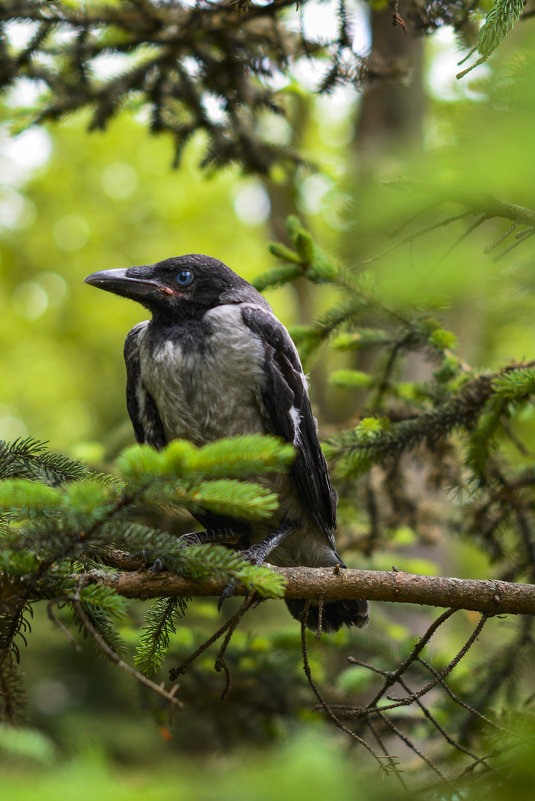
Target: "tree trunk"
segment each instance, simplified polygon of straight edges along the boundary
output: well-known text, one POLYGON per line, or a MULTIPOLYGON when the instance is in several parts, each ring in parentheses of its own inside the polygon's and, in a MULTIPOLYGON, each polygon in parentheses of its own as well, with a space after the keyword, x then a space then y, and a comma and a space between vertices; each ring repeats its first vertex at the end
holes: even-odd
POLYGON ((370 86, 364 94, 359 109, 355 135, 355 144, 359 174, 365 174, 372 170, 376 163, 410 142, 413 147, 421 147, 423 138, 422 132, 425 103, 423 87, 423 39, 416 36, 410 28, 405 32, 401 25, 392 26, 392 9, 388 7, 380 11, 373 11, 371 17, 372 51, 372 67, 391 64, 406 70, 406 75, 403 79, 398 76, 390 80, 371 80, 370 86))

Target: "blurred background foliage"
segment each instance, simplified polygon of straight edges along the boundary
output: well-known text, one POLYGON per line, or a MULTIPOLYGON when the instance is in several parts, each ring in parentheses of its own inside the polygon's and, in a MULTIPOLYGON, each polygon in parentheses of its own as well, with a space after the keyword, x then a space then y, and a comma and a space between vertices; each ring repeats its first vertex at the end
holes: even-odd
MULTIPOLYGON (((532 80, 535 31, 528 20, 507 40, 488 63, 457 84, 454 79, 456 52, 453 36, 444 31, 425 41, 412 82, 388 88, 411 110, 406 126, 368 123, 367 99, 342 89, 317 99, 306 90, 306 70, 298 68, 288 91, 289 122, 266 117, 265 126, 276 142, 298 136, 300 151, 313 164, 263 178, 244 176, 233 166, 208 176, 197 167, 203 143, 195 138, 188 144, 179 170, 171 171, 171 143, 148 135, 143 120, 122 115, 107 131, 88 134, 83 112, 59 126, 32 129, 13 140, 8 133, 21 87, 14 87, 1 108, 0 199, 0 372, 0 439, 30 434, 101 469, 133 438, 124 403, 123 337, 140 316, 139 308, 81 284, 83 277, 94 270, 154 262, 168 256, 200 251, 218 257, 250 281, 273 266, 266 242, 279 235, 287 210, 299 213, 328 254, 353 269, 366 271, 382 301, 403 308, 430 307, 458 337, 458 355, 474 367, 493 368, 532 357, 534 326, 534 239, 528 239, 506 254, 511 239, 486 252, 510 227, 510 221, 490 219, 464 237, 476 215, 436 228, 437 222, 460 213, 466 191, 535 207, 535 93, 532 80), (422 198, 387 184, 401 175, 431 184, 436 197, 421 216, 422 198), (428 225, 428 234, 412 239, 411 234, 428 225)), ((184 709, 170 726, 163 710, 95 656, 86 642, 77 654, 40 610, 25 665, 31 694, 28 728, 16 734, 0 729, 2 788, 12 799, 25 798, 38 786, 42 798, 101 793, 126 798, 306 798, 394 798, 399 791, 362 782, 360 754, 311 710, 313 699, 300 667, 299 632, 277 603, 252 612, 228 649, 235 684, 226 702, 217 700, 223 679, 213 672, 213 656, 204 658, 183 680, 184 709)), ((429 623, 429 613, 374 604, 370 629, 361 633, 342 632, 310 647, 314 673, 332 698, 359 697, 373 679, 344 662, 348 654, 379 653, 386 668, 429 623)), ((351 553, 351 565, 485 578, 491 573, 485 551, 436 530, 423 544, 408 526, 389 532, 383 550, 369 557, 351 553)), ((359 417, 359 390, 342 390, 327 381, 331 371, 354 365, 353 356, 324 349, 311 365, 312 395, 324 434, 359 417)), ((288 326, 310 323, 331 301, 330 291, 297 285, 266 293, 276 312, 288 326)), ((219 624, 214 602, 197 601, 173 640, 169 665, 179 662, 219 624)), ((452 679, 452 688, 473 682, 496 642, 514 641, 519 622, 495 619, 452 679)), ((518 747, 504 757, 515 766, 513 785, 495 798, 526 798, 533 771, 529 757, 518 747)), ((475 623, 472 613, 463 613, 434 646, 434 658, 446 662, 475 623)), ((534 429, 532 407, 527 405, 515 430, 531 453, 516 457, 530 463, 534 429)), ((133 645, 145 609, 139 602, 121 633, 133 645)), ((424 380, 430 368, 415 356, 405 366, 408 379, 424 380)), ((507 716, 508 698, 506 693, 493 698, 495 713, 507 716)), ((533 679, 530 654, 522 680, 526 688, 533 679)), ((366 14, 360 8, 358 22, 367 30, 366 14)))

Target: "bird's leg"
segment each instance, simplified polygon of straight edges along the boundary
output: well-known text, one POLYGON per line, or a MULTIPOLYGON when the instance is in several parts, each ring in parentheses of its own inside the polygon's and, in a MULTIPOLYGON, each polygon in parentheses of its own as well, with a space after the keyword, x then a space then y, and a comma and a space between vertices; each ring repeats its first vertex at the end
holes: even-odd
POLYGON ((240 552, 241 557, 258 566, 262 565, 269 554, 291 534, 294 529, 292 524, 285 522, 280 525, 275 531, 271 533, 259 542, 240 552))
MULTIPOLYGON (((281 524, 275 531, 271 533, 259 542, 240 552, 240 556, 254 565, 261 566, 269 554, 291 534, 294 528, 291 524, 286 522, 281 524)), ((233 579, 227 584, 220 597, 218 604, 219 611, 224 601, 234 593, 237 581, 233 579)))
MULTIPOLYGON (((178 538, 179 542, 187 546, 211 543, 233 543, 239 541, 240 535, 228 528, 220 528, 216 529, 209 529, 198 532, 186 533, 178 538)), ((165 558, 160 556, 155 559, 150 568, 150 572, 158 573, 165 570, 165 558)))
POLYGON ((234 543, 239 541, 240 537, 236 532, 229 528, 219 528, 217 529, 209 529, 198 532, 187 533, 179 537, 179 541, 185 545, 193 545, 222 542, 223 543, 234 543))

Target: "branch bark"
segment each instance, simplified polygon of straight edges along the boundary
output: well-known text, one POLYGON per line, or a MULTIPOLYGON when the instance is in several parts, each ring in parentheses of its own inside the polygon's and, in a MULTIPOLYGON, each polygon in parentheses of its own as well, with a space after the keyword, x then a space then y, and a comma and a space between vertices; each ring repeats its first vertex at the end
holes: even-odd
MULTIPOLYGON (((506 582, 495 580, 478 580, 408 574, 397 570, 389 571, 297 567, 287 568, 272 567, 286 580, 285 598, 322 600, 363 599, 464 609, 496 614, 505 613, 535 615, 535 585, 506 582)), ((165 573, 157 575, 140 572, 115 572, 91 571, 86 579, 109 586, 125 597, 143 599, 171 596, 220 596, 226 585, 224 581, 191 579, 165 573)), ((245 588, 238 584, 235 595, 245 595, 245 588)))

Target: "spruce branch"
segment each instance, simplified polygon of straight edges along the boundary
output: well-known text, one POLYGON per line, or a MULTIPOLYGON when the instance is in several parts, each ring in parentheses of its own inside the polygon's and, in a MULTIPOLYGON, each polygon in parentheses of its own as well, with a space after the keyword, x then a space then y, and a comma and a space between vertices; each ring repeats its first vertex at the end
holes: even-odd
MULTIPOLYGON (((2 65, 0 69, 0 91, 10 88, 19 77, 35 84, 39 91, 34 108, 25 109, 23 126, 61 120, 76 110, 90 110, 89 130, 105 129, 122 110, 147 108, 151 134, 165 133, 173 140, 176 165, 187 142, 199 131, 207 137, 201 167, 218 168, 235 161, 248 172, 266 174, 276 165, 287 167, 304 162, 290 147, 281 147, 260 134, 258 123, 266 113, 285 114, 284 96, 277 87, 277 80, 292 61, 303 57, 330 62, 335 81, 362 85, 366 75, 367 57, 355 51, 344 23, 330 40, 321 40, 305 31, 298 35, 284 21, 284 11, 294 0, 285 0, 259 5, 243 0, 235 2, 163 3, 156 0, 87 3, 83 6, 59 0, 53 3, 38 0, 5 0, 0 7, 0 39, 2 43, 2 65), (9 21, 32 23, 36 30, 28 45, 19 49, 10 40, 9 21), (103 55, 120 57, 123 69, 118 76, 96 77, 94 61, 103 55), (212 113, 206 103, 207 95, 219 101, 219 114, 212 113)), ((341 21, 346 19, 345 0, 340 0, 336 13, 341 21)))
POLYGON ((0 440, 0 479, 13 478, 23 478, 35 480, 40 480, 53 485, 82 478, 89 475, 90 471, 80 463, 61 454, 50 451, 47 447, 47 443, 28 436, 28 438, 19 438, 12 442, 0 440))
POLYGON ((480 28, 477 44, 477 49, 482 56, 474 64, 458 74, 457 79, 463 77, 479 65, 485 62, 496 49, 504 37, 508 34, 520 17, 526 4, 526 0, 494 0, 493 6, 488 13, 484 25, 480 28))
POLYGON ((159 598, 147 614, 145 625, 135 658, 136 667, 144 674, 149 677, 158 671, 165 656, 172 635, 176 633, 177 622, 185 615, 187 600, 177 596, 173 598, 159 598))
MULTIPOLYGON (((441 440, 446 439, 455 428, 471 432, 491 399, 509 398, 517 400, 525 399, 534 388, 533 375, 534 362, 509 365, 496 374, 483 374, 467 382, 457 394, 452 394, 435 408, 414 412, 398 422, 392 422, 384 417, 364 418, 354 430, 346 431, 331 438, 329 442, 329 454, 333 460, 343 460, 339 471, 347 476, 364 472, 373 463, 393 456, 398 457, 403 452, 424 444, 431 449, 441 440)), ((495 413, 504 413, 504 405, 495 408, 495 413)))
POLYGON ((426 201, 425 205, 404 224, 407 225, 425 212, 444 203, 451 203, 462 206, 464 210, 457 214, 448 216, 407 234, 386 250, 368 261, 375 261, 402 245, 409 244, 441 227, 450 225, 470 216, 477 218, 459 238, 455 246, 485 221, 493 219, 509 220, 513 224, 499 237, 484 250, 485 254, 490 254, 511 235, 515 234, 515 242, 497 255, 496 259, 502 258, 510 249, 521 244, 535 232, 535 210, 529 207, 513 203, 491 195, 468 191, 462 187, 443 188, 421 181, 402 177, 386 182, 386 186, 411 194, 419 195, 426 201), (522 230, 517 231, 520 225, 522 230))
MULTIPOLYGON (((292 599, 330 600, 347 599, 365 599, 472 610, 492 614, 522 614, 535 615, 535 585, 491 580, 462 579, 412 574, 399 571, 380 571, 300 567, 290 568, 271 567, 271 571, 284 582, 283 598, 292 599)), ((91 571, 86 574, 88 580, 113 588, 118 594, 131 598, 219 596, 227 584, 224 580, 192 579, 163 573, 158 575, 134 572, 109 572, 91 571)), ((234 592, 238 595, 247 595, 247 589, 239 584, 234 592)))
POLYGON ((94 621, 91 620, 79 599, 74 598, 72 602, 83 625, 84 629, 92 638, 97 646, 104 655, 120 668, 129 674, 140 683, 146 686, 154 692, 161 696, 173 706, 180 709, 183 705, 176 696, 178 686, 174 685, 170 690, 166 690, 163 686, 154 682, 145 675, 141 673, 124 661, 110 645, 94 625, 94 621))

